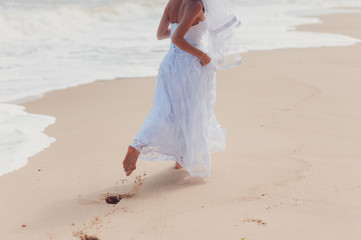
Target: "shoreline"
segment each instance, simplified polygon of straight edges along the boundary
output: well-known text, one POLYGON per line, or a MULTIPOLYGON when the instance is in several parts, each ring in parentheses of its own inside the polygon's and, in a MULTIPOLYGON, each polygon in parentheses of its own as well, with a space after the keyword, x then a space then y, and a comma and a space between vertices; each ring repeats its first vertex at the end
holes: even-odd
MULTIPOLYGON (((216 107, 216 115, 220 123, 227 128, 228 145, 226 150, 212 155, 212 173, 209 179, 190 178, 185 171, 172 169, 173 163, 154 163, 140 160, 136 171, 127 180, 121 168, 122 154, 143 121, 151 106, 155 77, 99 81, 48 93, 43 98, 22 104, 31 113, 35 112, 56 117, 58 123, 45 129, 46 134, 57 139, 51 146, 30 159, 25 167, 0 177, 0 184, 3 194, 0 199, 0 208, 5 216, 12 216, 1 222, 0 229, 6 239, 80 239, 72 236, 82 232, 103 239, 111 239, 116 235, 121 235, 126 239, 183 238, 272 239, 358 239, 361 209, 358 205, 361 200, 360 179, 357 169, 360 169, 358 143, 361 139, 359 119, 361 114, 357 107, 358 94, 361 43, 346 47, 332 47, 262 51, 243 54, 246 63, 235 69, 218 72, 218 85, 216 107), (126 193, 134 186, 133 178, 140 175, 142 185, 137 195, 114 206, 105 204, 102 198, 106 193, 126 193), (209 231, 209 220, 216 227, 209 231), (178 228, 187 224, 188 232, 178 228)), ((352 33, 352 37, 361 38, 360 23, 361 13, 323 15, 324 23, 302 26, 296 29, 352 33)))
MULTIPOLYGON (((300 16, 303 17, 315 17, 321 20, 321 23, 303 24, 295 26, 295 30, 291 30, 294 31, 315 32, 318 33, 329 33, 340 34, 346 36, 353 37, 347 33, 342 33, 339 31, 333 31, 331 27, 327 29, 322 28, 320 30, 318 26, 323 24, 322 19, 324 18, 328 20, 330 15, 332 20, 334 15, 340 15, 357 14, 361 12, 361 7, 336 7, 331 9, 330 7, 331 13, 327 13, 321 14, 315 14, 300 16), (333 10, 337 11, 337 9, 341 9, 354 11, 356 12, 344 13, 345 12, 337 13, 332 13, 332 9, 333 10)), ((18 98, 13 100, 3 102, 1 103, 8 104, 22 105, 35 100, 43 98, 47 94, 52 92, 57 91, 65 90, 69 88, 76 88, 76 87, 101 81, 110 81, 126 79, 136 79, 153 78, 157 75, 151 75, 153 76, 131 77, 118 77, 110 79, 99 79, 92 82, 84 83, 80 83, 79 85, 66 87, 58 89, 55 89, 48 91, 36 94, 18 98)), ((241 54, 242 55, 255 52, 265 52, 274 51, 285 50, 306 49, 319 48, 318 46, 313 47, 288 48, 284 48, 265 50, 251 50, 241 54)), ((346 47, 355 45, 356 44, 345 46, 322 46, 321 48, 326 47, 346 47)), ((359 41, 361 41, 361 38, 355 36, 359 41)))

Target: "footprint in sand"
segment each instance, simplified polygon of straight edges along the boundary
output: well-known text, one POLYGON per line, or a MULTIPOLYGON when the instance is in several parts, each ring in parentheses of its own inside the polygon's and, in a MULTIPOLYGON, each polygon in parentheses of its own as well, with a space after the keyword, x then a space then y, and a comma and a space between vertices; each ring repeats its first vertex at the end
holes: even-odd
POLYGON ((131 198, 136 195, 143 184, 144 180, 144 178, 142 178, 146 176, 146 173, 144 173, 142 177, 142 175, 137 176, 135 180, 134 181, 134 185, 132 189, 127 193, 123 194, 113 194, 107 193, 105 197, 105 200, 107 204, 116 204, 122 199, 127 199, 131 198))

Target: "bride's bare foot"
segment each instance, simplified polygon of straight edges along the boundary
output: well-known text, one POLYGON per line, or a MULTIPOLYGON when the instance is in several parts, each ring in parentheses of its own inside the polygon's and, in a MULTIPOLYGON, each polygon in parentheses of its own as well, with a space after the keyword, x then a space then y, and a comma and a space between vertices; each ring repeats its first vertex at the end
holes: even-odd
POLYGON ((176 161, 174 168, 177 169, 182 169, 183 167, 177 162, 176 161))
POLYGON ((126 176, 129 176, 136 168, 136 164, 138 157, 140 153, 134 148, 130 146, 129 145, 127 153, 123 161, 123 165, 126 176))

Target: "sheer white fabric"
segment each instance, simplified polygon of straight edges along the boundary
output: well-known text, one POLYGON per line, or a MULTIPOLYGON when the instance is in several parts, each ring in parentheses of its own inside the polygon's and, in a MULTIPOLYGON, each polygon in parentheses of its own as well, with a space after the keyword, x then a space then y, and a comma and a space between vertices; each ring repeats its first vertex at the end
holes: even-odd
MULTIPOLYGON (((169 51, 162 61, 159 69, 152 109, 147 116, 140 130, 131 145, 140 152, 139 158, 154 161, 176 160, 185 169, 193 176, 198 176, 205 177, 209 176, 211 168, 210 153, 219 151, 225 149, 225 130, 221 128, 214 114, 214 106, 216 94, 216 79, 215 66, 212 62, 206 66, 201 66, 199 59, 192 55, 179 49, 172 43, 169 51)), ((185 36, 186 40, 195 47, 200 48, 201 39, 207 29, 206 20, 196 25, 191 27, 185 36)), ((171 26, 171 35, 176 30, 178 24, 174 23, 171 26)))
POLYGON ((207 49, 211 57, 215 63, 218 69, 225 69, 239 65, 242 61, 240 54, 241 46, 240 48, 239 31, 239 27, 241 24, 239 20, 225 0, 200 0, 203 2, 207 19, 208 33, 207 38, 206 36, 207 49))

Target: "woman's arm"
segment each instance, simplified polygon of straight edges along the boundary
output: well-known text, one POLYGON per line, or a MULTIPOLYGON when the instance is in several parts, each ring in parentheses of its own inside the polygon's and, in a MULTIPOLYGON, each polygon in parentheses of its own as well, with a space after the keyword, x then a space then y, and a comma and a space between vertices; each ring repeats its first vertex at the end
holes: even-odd
POLYGON ((197 17, 202 13, 203 6, 202 5, 199 1, 195 2, 187 2, 187 5, 185 7, 185 12, 181 20, 178 25, 178 26, 172 37, 172 42, 178 47, 182 50, 187 52, 199 58, 201 62, 202 65, 207 65, 211 60, 209 56, 197 48, 188 43, 184 38, 185 35, 188 31, 197 17))
POLYGON ((164 11, 163 15, 159 24, 157 32, 157 36, 158 40, 163 40, 161 39, 169 38, 170 36, 170 28, 169 30, 170 19, 168 13, 168 5, 167 5, 164 11))

